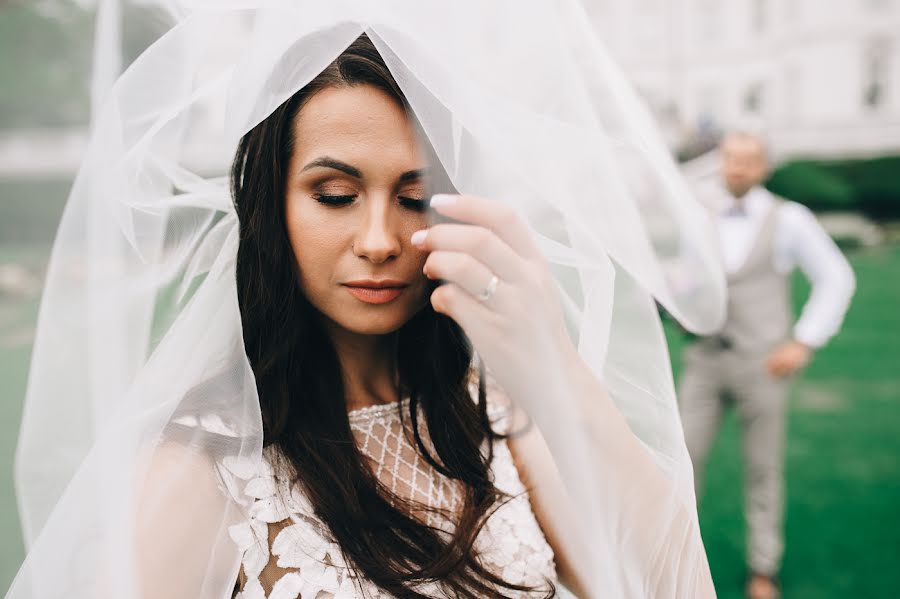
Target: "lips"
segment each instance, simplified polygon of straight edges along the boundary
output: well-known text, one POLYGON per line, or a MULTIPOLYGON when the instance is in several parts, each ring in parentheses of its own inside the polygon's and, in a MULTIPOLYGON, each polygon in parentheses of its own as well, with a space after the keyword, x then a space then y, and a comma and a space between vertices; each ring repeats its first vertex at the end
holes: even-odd
POLYGON ((383 280, 361 280, 351 281, 343 284, 350 294, 362 302, 372 304, 383 304, 388 303, 398 298, 409 285, 404 282, 395 280, 385 279, 383 280))

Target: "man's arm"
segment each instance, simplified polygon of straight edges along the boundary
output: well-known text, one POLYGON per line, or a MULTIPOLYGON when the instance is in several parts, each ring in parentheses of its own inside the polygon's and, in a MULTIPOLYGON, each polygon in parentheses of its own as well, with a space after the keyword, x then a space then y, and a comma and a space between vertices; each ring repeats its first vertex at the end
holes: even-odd
POLYGON ((811 283, 812 291, 793 330, 793 340, 781 346, 771 353, 766 365, 773 376, 787 376, 804 366, 809 360, 813 351, 822 346, 839 330, 855 289, 855 277, 849 264, 834 242, 818 222, 812 212, 801 204, 789 203, 784 207, 776 241, 779 261, 787 268, 799 267, 811 283))
POLYGON ((787 241, 787 252, 791 259, 803 272, 812 285, 811 293, 794 328, 794 339, 812 348, 822 347, 839 330, 855 290, 855 276, 849 264, 839 249, 808 208, 793 202, 785 206, 784 225, 787 241))

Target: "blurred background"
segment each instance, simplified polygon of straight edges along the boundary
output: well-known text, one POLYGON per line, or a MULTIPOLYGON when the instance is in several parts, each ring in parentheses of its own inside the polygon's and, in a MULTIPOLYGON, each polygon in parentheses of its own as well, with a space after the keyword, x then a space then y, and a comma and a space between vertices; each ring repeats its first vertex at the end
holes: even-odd
MULTIPOLYGON (((672 151, 693 181, 718 177, 717 144, 723 132, 747 122, 764 131, 775 167, 766 185, 773 192, 809 206, 846 253, 857 275, 857 292, 841 332, 818 354, 791 390, 787 455, 788 496, 783 586, 785 598, 900 597, 900 255, 900 0, 585 0, 589 18, 650 107, 672 151)), ((12 465, 43 278, 55 231, 88 137, 94 1, 0 1, 0 251, 0 589, 7 589, 23 556, 12 479, 12 465)), ((720 598, 741 598, 745 574, 740 459, 736 423, 731 415, 714 447, 708 468, 706 497, 701 508, 701 526, 720 598)), ((122 34, 125 65, 166 29, 161 18, 139 4, 128 7, 122 34)), ((683 336, 673 327, 668 331, 676 376, 683 336)), ((804 279, 795 279, 795 303, 799 308, 809 291, 804 279)))
MULTIPOLYGON (((747 127, 763 132, 775 167, 766 185, 772 192, 809 206, 846 254, 857 276, 857 291, 841 331, 819 352, 791 389, 788 421, 786 543, 782 578, 785 598, 900 597, 900 320, 900 0, 595 0, 586 3, 594 24, 654 114, 670 146, 690 180, 718 177, 717 144, 724 130, 747 127)), ((742 597, 745 574, 741 457, 737 424, 732 412, 716 442, 707 469, 706 492, 700 510, 701 526, 719 596, 726 599, 742 597)), ((668 331, 676 378, 683 336, 673 327, 668 331)), ((799 274, 794 281, 795 309, 800 310, 810 288, 799 274)))

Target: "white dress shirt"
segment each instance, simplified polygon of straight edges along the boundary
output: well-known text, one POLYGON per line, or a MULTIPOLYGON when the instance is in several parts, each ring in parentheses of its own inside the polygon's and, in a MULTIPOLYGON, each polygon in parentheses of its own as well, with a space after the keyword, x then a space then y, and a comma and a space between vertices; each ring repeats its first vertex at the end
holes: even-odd
MULTIPOLYGON (((798 266, 811 283, 811 293, 793 330, 794 339, 814 348, 821 347, 839 330, 855 289, 855 279, 852 269, 834 242, 818 222, 812 212, 803 205, 787 201, 777 216, 775 235, 774 266, 778 272, 787 274, 798 266)), ((726 273, 736 272, 748 257, 765 218, 776 198, 763 187, 755 187, 739 200, 733 197, 724 187, 717 186, 710 192, 726 273)))

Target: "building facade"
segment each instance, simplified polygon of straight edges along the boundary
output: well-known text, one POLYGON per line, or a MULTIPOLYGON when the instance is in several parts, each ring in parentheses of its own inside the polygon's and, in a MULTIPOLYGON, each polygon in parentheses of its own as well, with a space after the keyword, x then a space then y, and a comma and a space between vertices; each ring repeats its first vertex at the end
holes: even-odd
POLYGON ((676 146, 705 133, 752 122, 765 131, 773 153, 778 157, 818 156, 823 157, 863 156, 900 152, 900 0, 586 0, 587 12, 611 51, 656 113, 670 142, 676 146))

